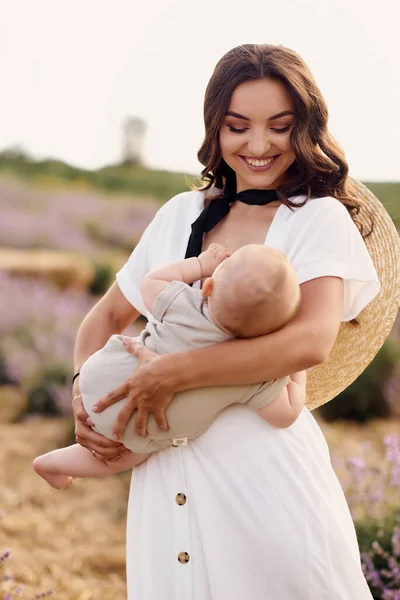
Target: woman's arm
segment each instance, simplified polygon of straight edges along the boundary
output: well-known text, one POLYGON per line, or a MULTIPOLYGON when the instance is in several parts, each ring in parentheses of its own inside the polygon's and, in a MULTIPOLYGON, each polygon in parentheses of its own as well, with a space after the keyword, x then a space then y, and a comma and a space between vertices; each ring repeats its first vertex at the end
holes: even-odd
POLYGON ((343 280, 335 277, 324 277, 309 281, 301 285, 301 303, 298 313, 286 326, 268 335, 250 339, 236 339, 174 355, 163 355, 163 367, 166 371, 164 381, 171 379, 170 384, 175 391, 179 391, 206 386, 237 384, 248 384, 275 379, 309 368, 325 361, 333 346, 340 326, 343 307, 343 280))
MULTIPOLYGON (((115 282, 105 295, 91 310, 84 319, 78 331, 74 353, 74 368, 77 373, 88 357, 102 347, 113 334, 122 332, 131 323, 137 319, 140 314, 125 298, 115 282)), ((95 450, 98 458, 108 460, 115 458, 126 450, 123 445, 112 441, 93 431, 86 422, 88 415, 83 406, 79 388, 79 376, 75 381, 73 387, 73 398, 72 405, 75 422, 76 442, 90 450, 95 450)))
POLYGON ((87 358, 103 346, 108 340, 110 336, 116 333, 120 333, 139 317, 140 313, 128 302, 116 283, 114 283, 106 293, 87 314, 81 324, 78 331, 74 351, 74 372, 78 372, 80 368, 87 358))
POLYGON ((306 369, 323 362, 331 351, 339 329, 343 307, 343 281, 335 277, 323 277, 301 284, 302 298, 300 308, 294 319, 284 327, 274 333, 250 339, 236 339, 181 353, 158 356, 144 347, 127 342, 126 348, 138 358, 139 364, 127 382, 97 402, 98 412, 122 398, 128 397, 124 408, 119 415, 114 430, 117 440, 121 436, 133 411, 137 408, 136 431, 145 436, 148 413, 153 413, 157 424, 166 424, 165 409, 176 392, 205 386, 258 383, 275 379, 306 369))

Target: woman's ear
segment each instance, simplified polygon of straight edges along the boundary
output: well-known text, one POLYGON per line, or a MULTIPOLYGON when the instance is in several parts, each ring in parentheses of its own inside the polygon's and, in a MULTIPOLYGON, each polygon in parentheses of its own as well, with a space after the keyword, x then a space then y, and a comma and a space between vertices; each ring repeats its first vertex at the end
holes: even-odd
POLYGON ((201 290, 203 297, 210 297, 212 293, 214 285, 214 281, 213 281, 212 277, 207 277, 209 278, 206 278, 203 284, 203 286, 201 290))

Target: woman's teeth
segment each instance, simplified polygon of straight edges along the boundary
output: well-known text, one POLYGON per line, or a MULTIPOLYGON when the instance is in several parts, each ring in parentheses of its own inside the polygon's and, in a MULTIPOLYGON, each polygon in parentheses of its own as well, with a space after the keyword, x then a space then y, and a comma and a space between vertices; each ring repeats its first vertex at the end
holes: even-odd
POLYGON ((244 157, 247 163, 253 166, 260 167, 265 166, 271 163, 276 157, 275 156, 273 157, 269 157, 271 158, 261 160, 244 157))

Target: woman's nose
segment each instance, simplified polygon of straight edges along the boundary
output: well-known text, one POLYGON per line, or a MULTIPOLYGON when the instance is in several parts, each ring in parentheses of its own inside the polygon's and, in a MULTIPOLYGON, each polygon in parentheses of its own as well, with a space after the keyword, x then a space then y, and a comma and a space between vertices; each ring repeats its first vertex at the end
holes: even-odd
POLYGON ((260 157, 265 156, 268 152, 271 146, 270 142, 267 135, 266 135, 265 131, 258 133, 254 133, 249 140, 248 144, 249 151, 253 157, 260 157))

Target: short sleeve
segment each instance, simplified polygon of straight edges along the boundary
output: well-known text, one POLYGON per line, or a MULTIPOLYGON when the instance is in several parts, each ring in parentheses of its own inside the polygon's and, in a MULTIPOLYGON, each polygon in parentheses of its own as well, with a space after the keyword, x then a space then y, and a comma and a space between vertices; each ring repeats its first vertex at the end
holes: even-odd
POLYGON ((144 315, 151 319, 152 315, 147 311, 140 293, 140 285, 145 275, 150 271, 165 263, 183 259, 191 230, 190 225, 197 218, 204 206, 204 192, 196 191, 187 191, 179 194, 167 201, 159 210, 144 232, 139 242, 126 263, 116 275, 118 285, 124 295, 131 304, 144 315))
POLYGON ((358 229, 344 205, 334 198, 329 197, 309 200, 303 207, 296 209, 292 219, 292 225, 289 229, 289 237, 287 255, 294 267, 300 284, 313 279, 325 276, 335 276, 344 280, 344 304, 342 320, 348 321, 356 317, 365 306, 379 293, 380 285, 376 271, 364 241, 358 229))
MULTIPOLYGON (((162 321, 166 312, 170 307, 172 303, 176 300, 177 296, 185 292, 191 294, 197 293, 192 288, 185 283, 177 281, 172 281, 158 296, 154 306, 153 315, 157 321, 162 321)), ((183 310, 187 310, 187 307, 184 303, 183 310)))
POLYGON ((165 210, 166 204, 159 209, 151 222, 143 233, 139 242, 134 249, 128 260, 116 275, 116 279, 119 287, 126 298, 141 314, 146 315, 147 311, 142 299, 140 291, 140 285, 145 275, 151 270, 152 260, 152 256, 155 251, 155 246, 159 237, 159 233, 162 227, 165 216, 165 210))

